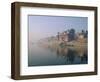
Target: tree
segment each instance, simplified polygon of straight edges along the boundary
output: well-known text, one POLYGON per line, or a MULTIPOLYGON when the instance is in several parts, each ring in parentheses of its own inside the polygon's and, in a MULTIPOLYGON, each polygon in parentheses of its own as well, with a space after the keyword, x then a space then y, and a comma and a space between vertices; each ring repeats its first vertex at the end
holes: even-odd
POLYGON ((88 36, 88 31, 86 30, 85 34, 85 38, 89 37, 88 36))
POLYGON ((81 32, 84 36, 85 32, 83 29, 81 32))
POLYGON ((59 38, 60 33, 58 31, 57 37, 59 41, 60 36, 59 38))
POLYGON ((74 40, 75 38, 75 28, 74 30, 73 28, 69 30, 69 38, 70 40, 74 40))

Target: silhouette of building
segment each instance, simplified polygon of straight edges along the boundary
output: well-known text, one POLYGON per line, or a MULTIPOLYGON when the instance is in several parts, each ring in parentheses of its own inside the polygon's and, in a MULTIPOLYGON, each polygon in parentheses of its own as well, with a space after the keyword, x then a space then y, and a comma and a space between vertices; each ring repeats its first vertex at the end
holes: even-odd
POLYGON ((68 42, 69 40, 68 34, 67 31, 65 31, 61 33, 59 31, 57 37, 58 37, 58 41, 64 42, 68 42))
POLYGON ((80 33, 76 33, 74 29, 70 29, 70 30, 65 31, 61 33, 59 31, 57 35, 57 40, 61 42, 69 42, 74 40, 83 41, 85 40, 83 39, 87 39, 88 35, 88 31, 86 30, 87 31, 82 30, 80 33))

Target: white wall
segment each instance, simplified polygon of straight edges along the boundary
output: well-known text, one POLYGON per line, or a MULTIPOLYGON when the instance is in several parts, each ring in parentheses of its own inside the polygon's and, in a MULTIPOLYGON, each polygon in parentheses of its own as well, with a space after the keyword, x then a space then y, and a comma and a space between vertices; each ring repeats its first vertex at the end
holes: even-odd
MULTIPOLYGON (((10 41, 11 37, 11 3, 12 1, 14 2, 15 0, 0 0, 0 82, 14 82, 15 80, 10 79, 10 73, 11 67, 10 69, 11 63, 11 39, 10 41)), ((15 1, 31 2, 47 3, 60 4, 76 5, 81 5, 94 6, 98 6, 99 10, 98 18, 98 22, 100 22, 100 0, 17 0, 15 1)), ((90 76, 85 76, 71 77, 55 78, 45 79, 27 80, 23 80, 23 82, 27 82, 27 81, 31 82, 33 81, 38 82, 42 81, 40 82, 48 82, 46 81, 50 82, 55 81, 62 82, 60 81, 64 82, 68 81, 67 82, 71 81, 70 82, 80 81, 85 82, 85 81, 89 82, 87 81, 99 82, 100 80, 100 71, 99 71, 99 75, 95 76, 96 75, 90 76)), ((98 58, 98 62, 100 62, 100 51, 99 50, 98 58)), ((100 35, 100 28, 97 29, 99 29, 99 34, 97 35, 100 35)), ((100 63, 99 64, 99 68, 100 70, 100 63)), ((100 37, 99 40, 98 42, 100 42, 100 37)), ((100 26, 99 24, 98 27, 100 26)), ((100 49, 100 46, 99 47, 100 49)))

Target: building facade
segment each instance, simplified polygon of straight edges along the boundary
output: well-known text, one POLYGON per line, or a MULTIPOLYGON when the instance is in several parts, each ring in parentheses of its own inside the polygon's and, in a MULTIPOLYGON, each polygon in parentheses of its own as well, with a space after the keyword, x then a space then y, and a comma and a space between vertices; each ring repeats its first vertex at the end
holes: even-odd
POLYGON ((57 37, 58 41, 63 42, 68 42, 76 40, 81 41, 85 39, 87 39, 88 35, 88 32, 87 31, 83 31, 83 30, 79 33, 75 33, 75 31, 76 30, 72 29, 67 31, 61 32, 63 33, 58 32, 57 37))

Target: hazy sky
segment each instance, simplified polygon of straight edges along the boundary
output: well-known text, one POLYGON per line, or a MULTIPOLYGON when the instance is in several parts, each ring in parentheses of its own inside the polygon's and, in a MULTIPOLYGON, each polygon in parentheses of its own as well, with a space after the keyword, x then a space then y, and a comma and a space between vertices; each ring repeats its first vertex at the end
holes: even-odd
POLYGON ((80 32, 82 29, 87 30, 88 24, 88 18, 86 17, 77 17, 63 16, 45 16, 33 15, 29 15, 28 17, 28 21, 29 35, 29 41, 33 41, 32 42, 39 40, 39 39, 51 36, 53 36, 57 35, 57 32, 62 32, 67 30, 73 28, 77 31, 75 32, 80 32))

